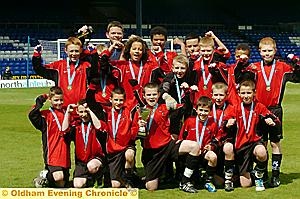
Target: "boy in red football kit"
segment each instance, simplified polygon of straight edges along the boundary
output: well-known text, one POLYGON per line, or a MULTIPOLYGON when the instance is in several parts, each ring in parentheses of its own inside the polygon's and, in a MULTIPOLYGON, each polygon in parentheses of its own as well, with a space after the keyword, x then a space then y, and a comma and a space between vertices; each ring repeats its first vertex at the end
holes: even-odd
POLYGON ((99 44, 96 46, 97 52, 98 53, 91 54, 90 59, 91 57, 91 64, 90 73, 89 90, 90 88, 96 91, 95 96, 96 101, 99 102, 102 107, 107 106, 111 106, 110 99, 112 90, 117 86, 118 86, 118 81, 116 77, 114 76, 114 72, 118 73, 117 69, 110 65, 108 53, 109 54, 110 54, 107 47, 103 44, 99 44))
POLYGON ((110 100, 112 104, 110 108, 106 110, 107 116, 107 122, 101 122, 101 131, 108 133, 107 145, 107 156, 110 172, 112 188, 116 188, 124 186, 127 187, 132 187, 137 186, 136 177, 134 173, 135 161, 136 148, 135 147, 135 142, 138 131, 138 119, 132 117, 138 117, 138 115, 134 114, 136 109, 125 104, 126 96, 125 90, 120 87, 116 87, 112 92, 110 100))
POLYGON ((88 62, 80 60, 80 55, 82 51, 82 43, 78 38, 74 37, 69 37, 65 45, 65 52, 67 55, 67 59, 60 60, 44 65, 42 59, 42 46, 39 45, 35 47, 34 52, 32 59, 33 68, 37 74, 47 79, 53 80, 57 86, 61 87, 64 93, 64 104, 65 108, 68 104, 75 104, 81 99, 85 98, 87 87, 87 75, 91 64, 88 62))
POLYGON ((73 176, 73 185, 75 188, 92 187, 94 184, 98 174, 100 173, 100 168, 102 168, 104 163, 103 159, 104 155, 101 145, 97 137, 99 133, 99 129, 101 125, 99 120, 95 114, 89 108, 84 98, 76 104, 69 104, 66 111, 62 125, 62 130, 66 133, 70 133, 75 146, 75 168, 73 176), (71 114, 76 107, 77 109, 76 111, 80 119, 73 120, 71 114))
MULTIPOLYGON (((276 46, 276 42, 270 37, 266 37, 261 39, 259 43, 259 51, 263 61, 254 63, 254 65, 250 65, 247 69, 255 73, 256 83, 257 84, 256 91, 256 96, 257 100, 266 106, 274 114, 282 121, 283 115, 283 111, 281 105, 284 93, 285 87, 287 81, 298 83, 300 82, 300 72, 299 67, 295 68, 288 64, 284 62, 275 59, 275 55, 277 50, 276 46)), ((270 183, 270 187, 277 187, 280 185, 280 181, 279 176, 282 157, 282 153, 280 141, 283 137, 282 126, 282 122, 279 127, 280 128, 275 129, 266 125, 262 123, 262 124, 259 128, 263 136, 263 139, 267 145, 269 139, 272 150, 272 175, 270 183)))
POLYGON ((230 104, 235 104, 239 102, 239 97, 237 91, 238 84, 243 80, 250 79, 250 80, 254 80, 254 73, 245 70, 248 65, 249 67, 250 48, 247 44, 243 43, 241 43, 236 46, 235 51, 235 63, 228 65, 222 62, 216 62, 209 65, 209 71, 212 76, 212 81, 213 83, 220 82, 224 82, 228 87, 228 91, 227 99, 230 104))
MULTIPOLYGON (((221 151, 217 150, 218 161, 217 170, 217 174, 225 177, 224 187, 225 191, 233 191, 234 189, 232 178, 234 171, 234 150, 232 136, 228 131, 227 134, 222 134, 220 141, 222 142, 220 150, 221 151)), ((230 106, 228 99, 228 87, 225 83, 221 82, 215 82, 212 87, 212 98, 214 102, 213 104, 211 113, 215 122, 216 122, 219 129, 223 127, 223 122, 225 112, 230 106)))
POLYGON ((192 116, 187 119, 184 123, 180 131, 179 140, 190 140, 195 141, 199 144, 201 153, 200 155, 200 159, 202 166, 206 167, 206 182, 204 186, 209 192, 216 192, 217 190, 212 182, 214 175, 216 171, 217 161, 217 156, 215 152, 216 148, 218 144, 219 128, 218 130, 217 124, 214 120, 209 114, 211 111, 213 103, 211 99, 207 96, 203 96, 198 99, 196 106, 196 110, 197 116, 192 116))
POLYGON ((200 96, 206 96, 211 97, 211 88, 213 83, 211 78, 212 78, 211 74, 210 74, 208 66, 212 63, 217 62, 221 62, 225 63, 230 57, 230 52, 217 36, 211 31, 205 33, 205 36, 201 38, 199 43, 200 47, 200 52, 201 58, 195 61, 193 70, 195 71, 197 77, 197 83, 194 83, 197 85, 198 89, 194 96, 192 100, 194 104, 195 105, 200 96), (215 42, 219 46, 215 47, 215 42))
POLYGON ((69 170, 71 166, 70 149, 70 140, 68 136, 63 134, 62 128, 62 124, 64 116, 64 110, 62 109, 63 101, 63 92, 61 88, 57 87, 51 87, 48 94, 41 95, 36 98, 36 104, 30 112, 29 114, 29 118, 32 124, 36 129, 40 130, 42 134, 43 148, 43 153, 45 168, 45 170, 41 172, 40 176, 34 179, 35 187, 43 187, 47 186, 52 187, 67 187, 69 180, 69 170), (50 108, 45 110, 40 110, 48 98, 50 104, 50 108))
MULTIPOLYGON (((173 58, 177 55, 177 51, 166 51, 165 47, 167 40, 167 30, 165 27, 159 26, 154 26, 150 31, 151 47, 148 51, 148 55, 150 60, 155 63, 163 70, 164 74, 167 74, 172 71, 172 66, 173 58)), ((173 45, 177 44, 181 46, 181 53, 186 54, 185 51, 185 45, 180 39, 176 38, 173 41, 173 45)))
POLYGON ((226 125, 224 129, 226 131, 230 129, 235 123, 237 126, 237 130, 236 134, 233 139, 235 140, 234 147, 236 152, 235 157, 236 163, 239 167, 240 183, 242 187, 248 187, 252 185, 252 181, 250 173, 253 169, 254 161, 256 164, 254 171, 255 179, 256 191, 264 191, 265 189, 262 178, 265 168, 267 164, 267 150, 263 142, 262 137, 258 135, 256 131, 257 125, 262 119, 267 125, 274 126, 277 124, 273 121, 278 121, 275 115, 274 115, 261 103, 254 100, 255 96, 255 83, 250 80, 246 80, 241 83, 238 91, 241 98, 242 102, 233 107, 227 111, 225 116, 226 120, 226 125))
MULTIPOLYGON (((170 114, 170 132, 173 139, 177 140, 178 138, 179 132, 182 125, 182 121, 188 118, 192 114, 193 108, 188 91, 189 87, 192 83, 191 74, 188 70, 188 59, 184 54, 180 54, 175 56, 173 60, 172 68, 172 72, 168 73, 161 84, 159 89, 161 96, 165 93, 169 94, 171 96, 175 99, 178 104, 183 104, 182 108, 175 110, 170 114)), ((168 167, 167 165, 166 177, 164 177, 168 180, 172 180, 174 174, 173 169, 173 163, 172 161, 168 167)), ((176 169, 176 178, 180 178, 181 173, 179 174, 176 169)), ((166 103, 161 97, 158 103, 166 103)), ((177 162, 175 167, 178 168, 177 162)))
POLYGON ((190 181, 190 178, 197 166, 198 162, 198 158, 200 150, 197 142, 189 140, 178 141, 172 140, 169 130, 170 125, 169 118, 169 111, 172 109, 176 109, 176 103, 173 103, 174 99, 166 93, 164 97, 166 104, 158 104, 159 93, 157 84, 153 83, 147 83, 144 88, 143 96, 147 104, 146 107, 150 110, 150 114, 146 122, 145 120, 139 119, 139 127, 146 127, 148 133, 144 139, 142 155, 142 161, 144 165, 145 171, 146 188, 149 190, 156 190, 158 187, 160 177, 164 170, 165 164, 168 159, 177 160, 179 155, 188 154, 186 160, 186 167, 181 181, 179 187, 179 189, 187 192, 194 193, 198 192, 190 181))

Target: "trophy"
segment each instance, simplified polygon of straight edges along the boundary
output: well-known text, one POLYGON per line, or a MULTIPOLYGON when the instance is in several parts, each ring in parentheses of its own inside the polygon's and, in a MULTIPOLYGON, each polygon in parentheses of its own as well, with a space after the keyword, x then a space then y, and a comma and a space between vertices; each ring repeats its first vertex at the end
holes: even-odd
POLYGON ((85 27, 84 30, 79 30, 79 31, 76 35, 76 36, 78 39, 83 38, 90 38, 91 36, 94 32, 93 28, 91 27, 93 26, 83 26, 85 27))
MULTIPOLYGON (((139 107, 139 111, 138 109, 140 118, 141 119, 145 121, 147 121, 149 117, 151 110, 145 107, 139 107)), ((144 127, 139 127, 138 134, 137 136, 140 138, 144 138, 146 137, 148 133, 146 127, 147 126, 142 126, 144 127)))

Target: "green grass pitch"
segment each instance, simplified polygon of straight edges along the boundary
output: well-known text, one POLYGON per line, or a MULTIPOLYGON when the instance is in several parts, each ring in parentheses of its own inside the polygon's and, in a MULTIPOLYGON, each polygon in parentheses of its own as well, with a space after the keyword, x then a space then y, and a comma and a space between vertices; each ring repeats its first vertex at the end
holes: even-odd
MULTIPOLYGON (((28 113, 31 107, 35 102, 35 98, 40 94, 48 92, 48 88, 30 88, 28 89, 1 89, 0 94, 0 119, 1 123, 0 128, 0 187, 27 188, 33 187, 32 180, 39 172, 43 168, 41 139, 41 133, 33 127, 28 119, 28 113)), ((288 83, 283 101, 284 115, 283 123, 284 129, 284 139, 282 140, 283 156, 281 171, 281 186, 277 188, 268 188, 263 192, 256 192, 254 187, 242 189, 237 187, 233 192, 228 193, 221 189, 214 193, 209 193, 205 190, 201 190, 196 194, 190 194, 182 192, 177 188, 170 189, 166 188, 151 192, 144 190, 140 190, 140 198, 146 199, 149 198, 187 198, 189 199, 196 198, 227 199, 225 198, 253 199, 257 198, 262 199, 276 198, 277 199, 295 199, 300 198, 300 138, 299 134, 300 120, 300 85, 288 83)), ((137 167, 142 170, 140 160, 140 147, 138 147, 137 162, 137 167)), ((269 162, 269 171, 271 167, 269 162)))

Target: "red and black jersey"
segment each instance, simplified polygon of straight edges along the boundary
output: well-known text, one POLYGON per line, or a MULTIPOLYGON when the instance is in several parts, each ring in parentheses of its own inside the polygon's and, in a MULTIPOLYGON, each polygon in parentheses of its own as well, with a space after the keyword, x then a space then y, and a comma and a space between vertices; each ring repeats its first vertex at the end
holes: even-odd
POLYGON ((219 130, 217 126, 217 124, 211 116, 208 117, 206 121, 201 121, 196 118, 199 116, 192 116, 185 120, 185 121, 181 129, 179 136, 179 140, 189 140, 196 141, 200 146, 201 150, 203 150, 206 145, 210 145, 214 146, 213 143, 213 139, 214 139, 218 140, 220 136, 221 132, 219 132, 219 130))
POLYGON ((195 72, 197 81, 194 85, 197 85, 199 91, 194 93, 195 94, 191 95, 194 106, 200 96, 207 96, 211 98, 212 96, 212 86, 214 82, 212 80, 212 74, 211 74, 208 66, 212 63, 221 61, 224 62, 230 58, 230 52, 229 52, 225 54, 220 54, 219 50, 214 50, 214 52, 210 60, 203 60, 203 57, 202 57, 194 62, 194 66, 193 71, 195 72), (215 55, 218 55, 218 60, 215 55))
POLYGON ((70 65, 70 77, 75 71, 75 76, 72 82, 71 88, 68 84, 68 79, 67 60, 61 60, 57 61, 47 64, 43 65, 41 57, 35 54, 32 58, 33 67, 36 73, 41 76, 47 79, 53 80, 56 86, 60 86, 63 91, 64 95, 64 106, 67 106, 69 104, 76 104, 79 100, 84 98, 87 90, 87 82, 88 70, 91 65, 89 62, 84 62, 80 61, 75 69, 75 63, 71 62, 70 65))
POLYGON ((151 106, 152 113, 150 116, 147 121, 148 127, 147 126, 148 132, 148 136, 144 139, 144 143, 143 147, 149 149, 156 149, 164 146, 170 142, 172 138, 171 137, 169 130, 170 125, 169 116, 169 111, 166 106, 165 104, 159 104, 152 109, 152 107, 151 106), (151 116, 153 113, 153 117, 151 117, 151 116), (150 121, 151 119, 152 118, 152 122, 150 121))
POLYGON ((227 111, 228 107, 234 106, 232 105, 226 100, 223 104, 219 106, 215 103, 213 105, 212 109, 210 113, 210 115, 213 119, 215 123, 217 123, 218 128, 220 128, 222 125, 224 121, 224 116, 226 113, 226 109, 227 111))
POLYGON ((111 61, 112 65, 119 69, 119 74, 118 78, 120 86, 124 88, 126 93, 126 101, 133 106, 137 104, 137 99, 135 98, 134 91, 138 91, 139 95, 142 96, 142 92, 143 88, 147 83, 152 82, 158 82, 159 77, 163 76, 161 69, 157 66, 158 65, 154 62, 147 61, 146 63, 142 63, 142 67, 141 68, 139 64, 133 62, 121 60, 116 60, 118 61, 111 61), (133 85, 129 82, 132 80, 137 81, 137 85, 133 85), (131 64, 134 74, 133 76, 132 73, 130 66, 131 64), (139 74, 140 74, 140 78, 139 79, 139 74), (140 72, 140 68, 142 71, 140 72))
POLYGON ((235 139, 235 147, 237 150, 241 148, 246 145, 259 141, 262 138, 256 133, 256 128, 260 120, 266 118, 267 116, 271 116, 274 121, 273 117, 274 118, 276 118, 267 108, 266 106, 259 102, 253 102, 253 105, 252 114, 251 111, 252 104, 248 105, 243 105, 243 108, 241 104, 241 103, 228 107, 225 113, 224 120, 228 120, 228 119, 232 118, 236 119, 237 131, 237 132, 234 139, 235 139), (243 114, 243 109, 244 111, 244 117, 243 114))
POLYGON ((209 70, 212 75, 212 81, 213 83, 220 82, 224 82, 228 87, 227 95, 227 99, 230 104, 235 104, 239 101, 239 97, 237 91, 237 85, 235 79, 235 75, 234 71, 236 66, 236 64, 227 65, 221 62, 220 62, 215 65, 217 66, 213 68, 209 68, 209 70))
POLYGON ((113 89, 119 85, 117 77, 119 76, 119 70, 111 65, 109 62, 110 51, 106 50, 99 55, 97 54, 92 56, 92 62, 91 71, 90 75, 92 80, 90 81, 89 88, 96 86, 95 88, 96 90, 95 97, 96 101, 100 103, 103 106, 108 106, 110 103, 110 99, 113 89))
POLYGON ((75 161, 79 161, 82 162, 87 163, 92 159, 99 157, 103 157, 104 155, 100 142, 98 139, 99 134, 101 133, 98 128, 97 130, 92 123, 92 121, 88 122, 84 122, 76 120, 72 122, 71 126, 71 130, 70 132, 72 136, 75 146, 75 161))
POLYGON ((36 129, 40 130, 42 134, 43 153, 44 161, 46 165, 63 167, 64 168, 70 168, 71 164, 70 151, 70 141, 69 136, 64 134, 61 130, 61 126, 64 116, 64 110, 59 110, 50 108, 46 110, 40 110, 42 103, 38 104, 38 102, 35 107, 30 111, 29 115, 29 119, 36 129))
POLYGON ((191 95, 194 106, 200 96, 207 96, 211 98, 212 96, 212 84, 213 84, 210 72, 209 71, 208 67, 210 63, 211 62, 204 61, 202 56, 199 60, 194 63, 194 68, 193 70, 195 71, 197 79, 197 82, 193 85, 197 85, 198 87, 198 92, 193 93, 193 95, 191 95), (205 78, 205 82, 207 79, 206 85, 204 84, 204 80, 205 78), (202 71, 202 68, 203 66, 204 71, 202 71), (202 66, 201 68, 201 64, 202 66), (204 78, 202 77, 204 76, 204 78))
POLYGON ((284 62, 275 60, 275 67, 274 74, 273 74, 270 86, 270 91, 267 90, 267 86, 263 76, 262 68, 260 67, 264 67, 264 69, 267 79, 268 77, 269 79, 272 68, 272 63, 269 65, 262 65, 261 62, 257 62, 247 68, 247 70, 251 71, 255 73, 256 85, 256 99, 263 104, 268 107, 282 106, 281 105, 281 103, 283 98, 285 87, 287 81, 295 82, 299 82, 299 79, 294 71, 294 68, 288 64, 284 62))
POLYGON ((148 59, 152 62, 156 62, 158 66, 162 69, 165 74, 172 72, 173 60, 174 57, 177 56, 177 52, 173 51, 167 51, 165 52, 161 51, 157 53, 152 52, 149 48, 148 53, 148 59))
POLYGON ((131 143, 135 141, 138 131, 139 126, 138 125, 138 114, 135 114, 135 109, 132 109, 126 106, 125 106, 120 110, 116 111, 112 111, 111 107, 110 110, 106 110, 107 114, 107 122, 105 122, 101 121, 101 131, 107 132, 108 135, 106 147, 107 147, 107 154, 111 154, 122 151, 127 148, 130 144, 131 143))

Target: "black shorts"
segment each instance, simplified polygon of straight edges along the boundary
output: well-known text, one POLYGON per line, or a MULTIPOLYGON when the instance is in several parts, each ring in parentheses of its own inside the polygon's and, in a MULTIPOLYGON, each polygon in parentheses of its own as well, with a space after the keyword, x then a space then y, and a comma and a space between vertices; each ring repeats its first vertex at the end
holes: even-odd
POLYGON ((257 145, 261 145, 265 147, 263 141, 257 141, 259 142, 252 143, 242 147, 242 148, 236 151, 235 157, 236 163, 238 167, 239 171, 239 175, 242 175, 246 173, 247 172, 251 172, 253 169, 253 165, 255 161, 256 163, 256 158, 253 154, 254 149, 257 145))
POLYGON ((257 127, 257 133, 261 136, 262 136, 263 141, 265 141, 265 142, 269 140, 272 142, 279 142, 283 137, 282 122, 283 114, 282 107, 269 107, 268 109, 276 116, 279 118, 280 122, 280 124, 275 125, 277 126, 273 126, 267 125, 262 119, 259 123, 257 127))
MULTIPOLYGON (((64 180, 65 182, 69 182, 70 175, 69 168, 66 168, 58 166, 54 166, 46 165, 45 168, 51 175, 52 177, 53 175, 53 173, 57 171, 61 171, 63 172, 64 180)), ((54 186, 55 188, 55 183, 53 177, 49 178, 51 179, 48 178, 50 186, 51 187, 53 187, 54 186), (50 180, 53 179, 53 181, 50 180)))
MULTIPOLYGON (((77 178, 75 177, 82 178, 91 178, 95 175, 90 173, 89 172, 87 167, 87 163, 82 162, 78 161, 76 161, 75 166, 74 172, 73 174, 73 178, 77 178)), ((103 166, 103 159, 99 157, 95 157, 94 159, 98 159, 102 164, 103 166)))
POLYGON ((111 180, 116 180, 120 182, 121 182, 122 179, 121 178, 122 174, 125 170, 125 164, 126 162, 125 153, 127 149, 134 149, 132 150, 136 151, 136 148, 132 146, 130 146, 124 150, 117 153, 112 154, 108 154, 107 156, 109 169, 110 170, 110 174, 111 180))
POLYGON ((180 148, 181 141, 177 143, 176 142, 175 140, 171 140, 168 144, 160 148, 156 149, 143 149, 142 154, 142 161, 144 165, 145 172, 146 178, 146 182, 149 181, 153 180, 162 176, 163 172, 164 172, 167 160, 172 159, 170 160, 176 161, 178 160, 179 150, 179 146, 180 148))

